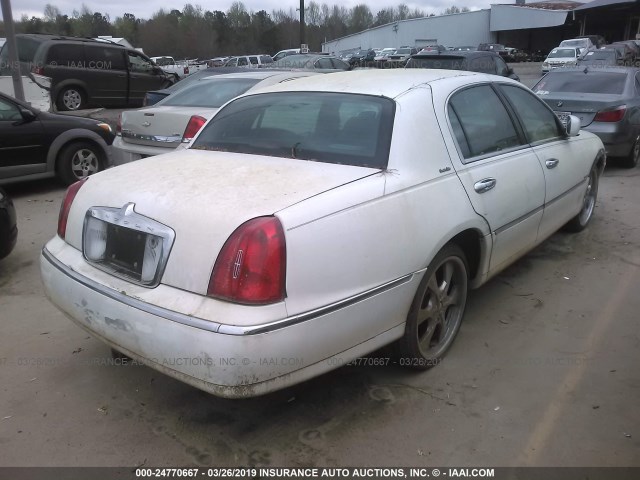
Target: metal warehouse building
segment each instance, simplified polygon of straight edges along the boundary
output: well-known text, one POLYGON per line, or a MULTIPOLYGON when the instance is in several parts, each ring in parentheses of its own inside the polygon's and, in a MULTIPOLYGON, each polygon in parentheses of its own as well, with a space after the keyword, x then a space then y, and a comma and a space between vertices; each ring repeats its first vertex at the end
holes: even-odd
POLYGON ((635 38, 639 32, 640 0, 596 0, 589 3, 570 1, 547 0, 528 4, 522 3, 505 5, 501 4, 493 5, 488 9, 469 12, 399 21, 323 43, 322 51, 336 53, 361 49, 408 46, 420 47, 430 44, 440 44, 449 47, 470 45, 475 46, 481 43, 499 43, 529 51, 548 51, 565 39, 587 34, 601 34, 610 42, 635 38))

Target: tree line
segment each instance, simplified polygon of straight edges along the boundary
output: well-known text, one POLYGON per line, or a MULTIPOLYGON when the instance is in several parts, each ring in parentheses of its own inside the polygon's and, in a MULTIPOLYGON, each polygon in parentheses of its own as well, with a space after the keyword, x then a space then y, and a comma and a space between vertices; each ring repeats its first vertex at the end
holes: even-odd
MULTIPOLYGON (((160 9, 148 19, 136 18, 133 14, 127 13, 112 20, 108 14, 92 11, 84 4, 70 15, 62 13, 59 8, 51 4, 46 5, 43 17, 23 17, 15 25, 17 33, 44 33, 91 38, 103 35, 126 38, 134 47, 140 47, 150 56, 168 55, 178 58, 196 58, 205 59, 221 56, 255 53, 273 53, 286 48, 297 48, 300 44, 299 12, 292 8, 276 10, 269 13, 264 10, 249 12, 242 2, 235 1, 226 12, 205 10, 196 5, 186 4, 182 10, 174 9, 170 10, 160 9)), ((312 51, 320 51, 322 42, 397 21, 428 16, 422 10, 409 8, 406 4, 381 9, 375 15, 365 3, 349 8, 337 5, 331 6, 310 1, 305 5, 306 42, 312 51)), ((453 6, 440 13, 449 14, 469 11, 453 6)), ((4 36, 4 26, 0 21, 0 36, 4 36)))

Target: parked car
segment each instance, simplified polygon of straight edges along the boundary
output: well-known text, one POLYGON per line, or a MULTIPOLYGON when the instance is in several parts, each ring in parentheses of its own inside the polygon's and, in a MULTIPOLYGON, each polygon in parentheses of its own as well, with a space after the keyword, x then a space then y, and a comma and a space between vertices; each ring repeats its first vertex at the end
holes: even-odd
POLYGON ((87 118, 42 112, 25 103, 0 93, 0 184, 57 176, 68 185, 104 169, 112 164, 111 153, 111 145, 115 136, 108 124, 87 118))
POLYGON ((625 41, 613 42, 614 45, 622 44, 626 45, 631 49, 635 66, 640 66, 637 62, 640 58, 640 47, 635 41, 631 40, 627 40, 625 41))
POLYGON ((447 48, 441 45, 428 45, 424 47, 417 53, 420 54, 439 54, 447 52, 447 48))
POLYGON ((603 49, 613 49, 617 51, 621 57, 625 66, 629 66, 633 65, 634 61, 634 53, 628 45, 624 44, 608 44, 603 47, 603 49))
POLYGON ((114 142, 115 164, 126 163, 150 156, 170 152, 184 142, 189 141, 203 124, 217 112, 220 107, 233 98, 243 93, 269 85, 316 74, 316 72, 284 72, 265 70, 250 72, 246 72, 218 75, 201 78, 150 107, 122 112, 119 120, 117 137, 114 142))
POLYGON ((385 62, 388 60, 388 56, 393 54, 396 50, 396 48, 390 47, 385 47, 387 48, 383 48, 374 58, 374 61, 379 62, 385 62))
POLYGON ((512 68, 508 66, 498 54, 490 51, 457 51, 455 52, 449 52, 435 56, 431 54, 423 54, 413 55, 409 60, 405 68, 422 68, 437 69, 464 70, 503 76, 519 81, 519 77, 514 72, 512 68))
POLYGON ((582 58, 578 60, 578 65, 583 66, 601 67, 612 66, 624 66, 624 61, 619 51, 615 49, 606 49, 602 48, 595 51, 590 51, 582 58))
POLYGON ((192 74, 186 78, 164 89, 146 92, 143 102, 143 107, 151 106, 170 95, 196 82, 205 77, 231 73, 235 73, 246 72, 246 68, 242 67, 211 67, 192 74))
POLYGON ((402 47, 397 49, 394 53, 388 56, 388 62, 395 64, 398 66, 404 66, 407 62, 411 56, 417 54, 418 52, 417 48, 413 47, 402 47))
POLYGON ((222 66, 229 67, 261 68, 266 66, 270 66, 273 64, 273 60, 271 56, 267 55, 248 55, 246 56, 238 56, 232 57, 222 66))
POLYGON ((312 70, 331 72, 349 70, 352 66, 345 61, 335 56, 320 54, 300 54, 287 56, 273 63, 270 68, 281 69, 289 69, 312 70))
POLYGON ((228 61, 230 57, 215 57, 206 61, 209 67, 222 67, 226 61, 228 61))
POLYGON ((591 40, 590 38, 586 37, 579 37, 581 38, 576 38, 564 40, 559 44, 559 47, 564 47, 579 48, 582 55, 585 55, 587 51, 592 51, 598 49, 591 40))
POLYGON ((533 91, 551 107, 561 119, 566 120, 571 115, 579 118, 583 129, 599 136, 603 143, 608 156, 621 157, 623 165, 631 168, 637 166, 640 153, 640 81, 640 70, 633 68, 584 68, 579 69, 555 70, 546 75, 533 87, 533 91))
POLYGON ((436 365, 453 342, 463 320, 468 290, 479 286, 564 225, 574 232, 586 228, 593 215, 604 158, 602 142, 572 119, 566 130, 548 107, 527 88, 510 79, 470 73, 402 69, 364 70, 311 77, 264 88, 230 101, 201 130, 189 148, 116 168, 74 185, 64 198, 57 235, 42 250, 41 269, 46 295, 77 324, 114 349, 179 380, 223 397, 250 397, 302 382, 396 341, 405 365, 424 370, 436 365))
POLYGON ((376 56, 376 52, 372 49, 362 49, 364 50, 359 50, 353 53, 350 59, 349 58, 349 63, 352 67, 357 66, 362 66, 369 62, 373 62, 376 56))
MULTIPOLYGON (((112 106, 140 106, 146 91, 166 87, 172 83, 168 76, 146 56, 140 52, 120 45, 99 40, 41 34, 21 34, 16 36, 18 51, 23 68, 28 65, 33 73, 51 78, 51 96, 59 110, 79 110, 89 105, 112 106)), ((0 64, 8 66, 6 47, 0 53, 0 64)))
POLYGON ((296 54, 300 54, 301 52, 300 48, 291 48, 293 49, 288 49, 282 50, 276 53, 272 58, 274 62, 279 60, 287 56, 296 54))
POLYGON ((585 36, 580 36, 576 37, 577 39, 588 38, 594 46, 598 49, 602 48, 605 44, 606 46, 606 41, 603 36, 599 35, 583 35, 585 36))
POLYGON ((541 69, 542 73, 546 73, 554 69, 568 67, 573 67, 577 65, 577 63, 582 57, 580 48, 568 47, 559 47, 553 49, 547 56, 547 57, 542 64, 541 69))
POLYGON ((12 201, 4 190, 0 188, 0 259, 7 257, 15 247, 18 233, 16 212, 12 201))
POLYGON ((158 66, 169 76, 173 79, 174 82, 178 82, 179 80, 188 76, 190 72, 189 67, 185 64, 181 64, 177 63, 173 57, 167 56, 160 56, 158 57, 151 57, 150 59, 158 66))
POLYGON ((519 49, 511 47, 505 47, 506 53, 503 55, 501 55, 506 62, 513 63, 517 63, 529 61, 529 55, 525 52, 519 49))

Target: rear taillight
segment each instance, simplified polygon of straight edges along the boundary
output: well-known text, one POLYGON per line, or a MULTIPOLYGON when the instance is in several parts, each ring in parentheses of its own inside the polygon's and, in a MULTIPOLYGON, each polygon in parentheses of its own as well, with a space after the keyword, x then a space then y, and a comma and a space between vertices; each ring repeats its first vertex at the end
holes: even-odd
POLYGON ((118 119, 116 127, 116 135, 121 135, 122 133, 122 114, 118 114, 118 119))
POLYGON ((185 66, 183 70, 184 75, 188 75, 189 73, 189 67, 185 66))
POLYGON ((215 263, 206 295, 239 303, 256 305, 274 303, 285 299, 286 247, 284 233, 281 223, 276 217, 260 217, 248 221, 235 230, 225 243, 215 263))
POLYGON ((35 74, 39 75, 44 76, 44 68, 40 66, 33 66, 31 70, 32 73, 35 74))
POLYGON ((186 128, 183 134, 182 141, 183 143, 187 143, 191 141, 206 122, 207 120, 202 117, 197 115, 193 115, 190 119, 186 128))
POLYGON ((60 209, 59 215, 57 232, 59 236, 63 239, 65 239, 67 223, 68 219, 69 212, 73 202, 79 190, 84 184, 86 180, 81 180, 69 186, 67 190, 60 209))
POLYGON ((602 122, 617 122, 622 120, 625 114, 627 109, 626 105, 622 105, 613 109, 603 110, 597 113, 593 121, 602 122))

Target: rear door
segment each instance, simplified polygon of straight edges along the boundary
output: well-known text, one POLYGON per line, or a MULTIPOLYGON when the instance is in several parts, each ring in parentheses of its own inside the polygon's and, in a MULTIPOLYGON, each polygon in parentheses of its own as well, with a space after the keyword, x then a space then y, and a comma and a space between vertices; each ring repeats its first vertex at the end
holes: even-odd
POLYGON ((43 172, 46 170, 46 160, 47 148, 44 142, 45 138, 41 122, 37 119, 24 123, 18 105, 3 97, 0 101, 0 179, 43 172))
POLYGON ((121 105, 127 103, 128 83, 126 61, 124 55, 125 49, 121 47, 117 47, 106 45, 89 45, 85 44, 84 48, 85 54, 85 66, 84 79, 87 84, 91 85, 92 91, 91 97, 96 103, 106 105, 121 105))
POLYGON ((454 162, 458 175, 476 212, 485 218, 490 227, 494 239, 489 271, 494 272, 501 269, 536 244, 537 233, 543 210, 545 187, 544 176, 537 157, 525 140, 512 115, 491 85, 483 84, 459 90, 451 96, 447 108, 448 119, 457 144, 460 163, 454 162))

